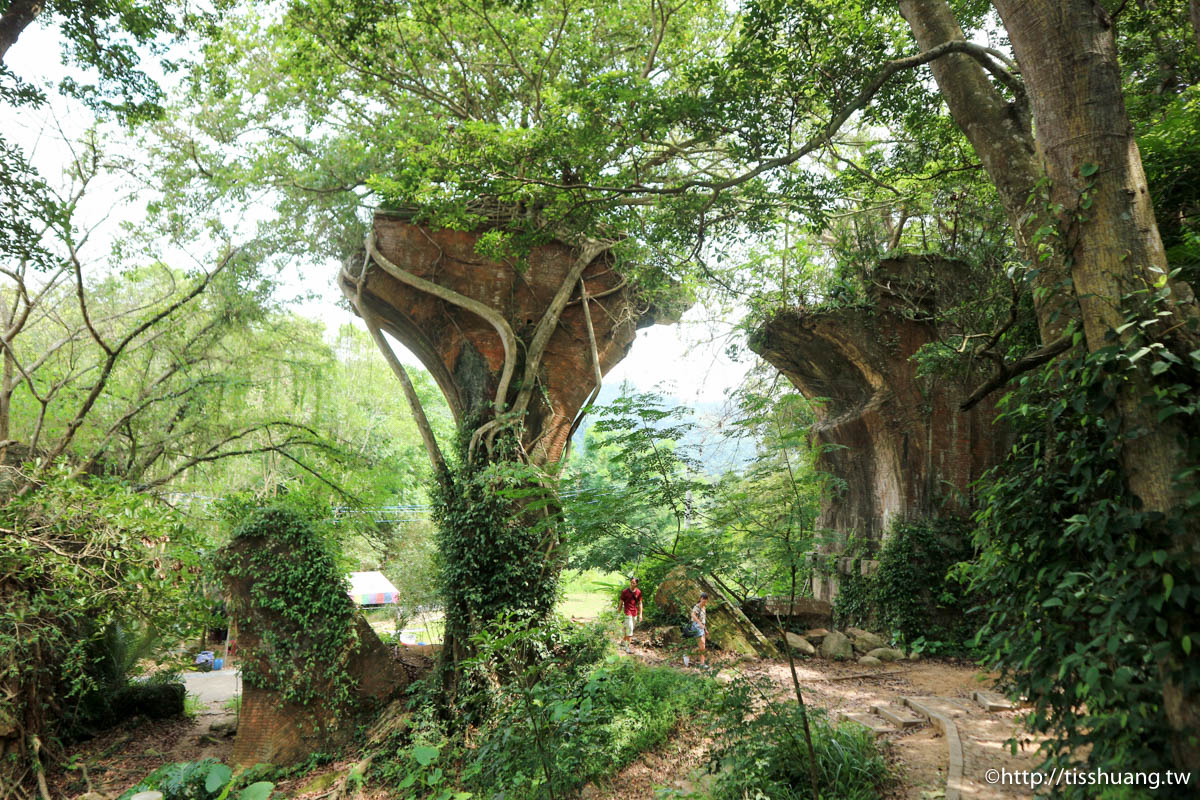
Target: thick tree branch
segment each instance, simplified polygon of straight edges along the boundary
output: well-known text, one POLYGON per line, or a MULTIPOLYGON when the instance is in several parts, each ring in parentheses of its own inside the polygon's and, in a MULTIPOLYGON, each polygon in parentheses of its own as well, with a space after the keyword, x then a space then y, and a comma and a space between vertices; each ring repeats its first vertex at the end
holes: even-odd
POLYGON ((919 67, 951 54, 965 54, 979 62, 984 68, 1021 97, 1025 97, 1023 87, 1015 75, 1016 65, 998 50, 965 40, 953 40, 944 42, 921 53, 887 62, 864 88, 844 106, 815 134, 798 147, 781 156, 763 161, 749 170, 720 179, 702 180, 688 180, 669 186, 649 186, 640 184, 619 187, 585 183, 569 183, 527 178, 521 178, 527 183, 565 191, 590 191, 617 195, 650 196, 680 195, 696 190, 704 190, 715 196, 779 168, 789 166, 826 144, 856 112, 864 109, 889 80, 898 73, 919 67))
POLYGON ((1003 386, 1014 377, 1045 364, 1070 348, 1074 340, 1074 334, 1067 334, 1030 354, 1025 356, 1010 366, 1001 363, 998 372, 991 378, 974 390, 969 397, 960 404, 959 411, 968 411, 992 392, 1003 386))
POLYGON ((108 380, 119 359, 130 343, 203 293, 211 283, 228 265, 238 252, 238 248, 231 248, 212 271, 207 273, 191 290, 174 302, 136 326, 111 348, 105 347, 107 355, 96 381, 70 421, 60 439, 46 455, 42 469, 46 469, 66 451, 79 428, 90 413, 94 405, 107 386, 108 380))
POLYGON ((0 63, 3 63, 4 56, 10 48, 17 40, 26 27, 34 21, 44 8, 45 4, 44 0, 14 0, 0 17, 0 63))

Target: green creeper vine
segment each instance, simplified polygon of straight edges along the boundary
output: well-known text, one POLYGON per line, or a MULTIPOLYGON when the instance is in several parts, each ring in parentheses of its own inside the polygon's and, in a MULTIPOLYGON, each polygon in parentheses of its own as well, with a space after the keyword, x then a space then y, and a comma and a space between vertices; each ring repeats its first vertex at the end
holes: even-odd
POLYGON ((951 517, 944 519, 897 521, 893 523, 878 557, 880 567, 868 577, 861 574, 861 558, 855 558, 851 575, 839 575, 839 591, 834 605, 838 624, 871 626, 896 635, 901 642, 910 643, 922 638, 929 642, 943 642, 958 646, 974 634, 966 611, 979 603, 952 574, 955 565, 971 559, 972 550, 968 542, 968 526, 964 520, 951 517))
POLYGON ((318 700, 342 707, 349 705, 353 687, 346 665, 357 644, 353 606, 346 593, 344 578, 332 545, 303 513, 283 503, 254 511, 234 530, 232 541, 219 553, 218 570, 226 575, 236 600, 245 596, 248 608, 235 608, 241 635, 259 637, 257 652, 249 653, 242 666, 242 676, 248 685, 279 692, 282 700, 306 706, 318 700))
POLYGON ((483 447, 470 452, 469 443, 474 426, 464 425, 458 437, 459 458, 448 466, 434 487, 434 507, 440 563, 440 591, 444 599, 447 637, 463 652, 451 656, 459 660, 471 638, 500 617, 510 614, 531 622, 541 621, 552 611, 557 594, 557 515, 547 506, 551 496, 538 482, 536 471, 516 460, 516 436, 510 429, 498 437, 490 457, 483 447))
MULTIPOLYGON (((1151 336, 1153 314, 1141 313, 1118 332, 1132 334, 1128 340, 1086 355, 1079 346, 1062 361, 1025 375, 1003 405, 1003 419, 1018 435, 1007 460, 989 473, 981 487, 977 539, 982 554, 973 581, 992 595, 987 622, 978 636, 989 666, 1000 670, 1015 694, 1026 695, 1034 708, 1028 719, 1033 730, 1050 736, 1044 749, 1049 764, 1083 759, 1089 768, 1156 770, 1170 766, 1170 727, 1164 709, 1164 687, 1168 680, 1186 694, 1200 689, 1200 622, 1200 568, 1194 555, 1180 549, 1199 507, 1200 425, 1193 422, 1184 445, 1191 468, 1178 476, 1186 501, 1169 515, 1143 511, 1122 480, 1122 448, 1138 446, 1138 432, 1113 424, 1117 392, 1141 369, 1156 377, 1142 401, 1157 410, 1160 421, 1180 414, 1195 421, 1200 415, 1200 349, 1180 358, 1151 336)), ((1166 295, 1151 289, 1151 308, 1166 295)))
POLYGON ((838 591, 834 604, 834 614, 837 625, 841 627, 852 626, 874 627, 874 606, 872 600, 874 584, 873 576, 862 576, 860 568, 861 560, 856 558, 853 563, 853 568, 851 574, 836 574, 838 591))

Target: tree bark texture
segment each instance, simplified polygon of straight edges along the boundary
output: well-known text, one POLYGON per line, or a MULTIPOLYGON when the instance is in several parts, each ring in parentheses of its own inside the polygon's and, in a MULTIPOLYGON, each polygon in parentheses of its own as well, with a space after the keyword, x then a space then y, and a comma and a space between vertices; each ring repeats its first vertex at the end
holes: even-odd
POLYGON ((1200 0, 1190 0, 1189 7, 1189 16, 1198 49, 1200 47, 1200 0))
MULTIPOLYGON (((930 67, 950 113, 971 144, 999 194, 1018 247, 1038 271, 1034 284, 1039 290, 1035 296, 1039 328, 1043 344, 1057 340, 1074 314, 1069 295, 1060 289, 1065 276, 1061 254, 1040 245, 1036 232, 1053 221, 1038 197, 1038 185, 1045 175, 1036 150, 1027 109, 1022 102, 1008 101, 994 85, 979 61, 967 54, 950 54, 931 62, 930 67)), ((950 41, 962 41, 965 37, 947 0, 899 0, 899 8, 921 50, 929 50, 950 41)))
POLYGON ((42 11, 45 5, 44 0, 14 0, 0 17, 0 63, 2 63, 7 52, 17 40, 26 27, 33 22, 42 11))

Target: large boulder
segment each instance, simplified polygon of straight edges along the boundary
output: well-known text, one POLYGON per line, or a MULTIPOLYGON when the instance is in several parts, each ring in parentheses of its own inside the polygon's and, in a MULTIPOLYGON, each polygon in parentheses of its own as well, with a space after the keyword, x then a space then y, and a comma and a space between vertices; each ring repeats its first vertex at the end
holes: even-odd
POLYGON ((905 658, 903 651, 891 648, 882 647, 871 650, 867 654, 867 656, 873 657, 885 662, 899 661, 905 658))
POLYGON ((816 654, 816 648, 804 637, 788 631, 785 635, 785 639, 788 645, 794 650, 802 654, 811 656, 816 654))
POLYGON ((854 627, 846 628, 846 633, 852 639, 854 650, 862 654, 866 654, 875 649, 886 647, 887 643, 882 636, 854 627))
POLYGON ((829 633, 828 629, 822 627, 807 630, 804 635, 805 638, 814 645, 820 645, 823 640, 829 633))
POLYGON ((708 642, 719 649, 744 655, 754 655, 764 657, 778 657, 778 650, 741 611, 713 585, 701 578, 689 577, 685 569, 681 565, 672 570, 658 586, 653 599, 656 606, 665 613, 688 617, 701 592, 705 592, 710 596, 707 608, 708 642))
POLYGON ((664 646, 670 646, 680 644, 683 640, 682 632, 678 626, 672 625, 654 629, 651 636, 652 642, 660 644, 664 646))
POLYGON ((819 651, 822 658, 833 660, 847 660, 853 657, 853 647, 849 638, 844 634, 838 631, 831 631, 823 640, 819 651))

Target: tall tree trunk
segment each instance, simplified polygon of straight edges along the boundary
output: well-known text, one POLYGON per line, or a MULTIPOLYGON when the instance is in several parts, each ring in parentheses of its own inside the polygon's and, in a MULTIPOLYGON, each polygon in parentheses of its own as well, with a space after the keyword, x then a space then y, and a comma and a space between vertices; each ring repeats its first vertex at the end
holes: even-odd
POLYGON ((1200 0, 1190 0, 1189 9, 1189 15, 1198 48, 1200 48, 1200 0))
MULTIPOLYGON (((1037 128, 1037 140, 1051 184, 1051 198, 1066 208, 1064 225, 1072 227, 1071 275, 1089 350, 1106 347, 1127 316, 1124 298, 1132 291, 1165 282, 1169 268, 1152 209, 1150 194, 1124 101, 1111 19, 1097 2, 1080 0, 995 0, 1028 87, 1037 128), (1080 202, 1084 191, 1091 202, 1085 210, 1080 202)), ((1152 379, 1144 365, 1121 389, 1116 400, 1121 426, 1137 440, 1122 449, 1122 463, 1128 485, 1147 510, 1166 513, 1183 508, 1184 492, 1174 477, 1189 466, 1181 441, 1185 432, 1174 417, 1159 422, 1154 408, 1142 399, 1150 393, 1152 379)), ((1174 733, 1173 758, 1180 769, 1200 769, 1200 698, 1193 687, 1184 687, 1167 680, 1163 704, 1174 733)), ((1174 283, 1166 301, 1172 316, 1162 318, 1156 330, 1177 329, 1175 346, 1190 349, 1196 345, 1187 323, 1195 319, 1194 297, 1186 284, 1174 283)), ((1199 523, 1193 519, 1175 545, 1178 555, 1194 560, 1200 552, 1199 523)), ((1167 676, 1174 664, 1159 665, 1167 676)))
MULTIPOLYGON (((992 82, 987 72, 975 58, 966 54, 950 54, 929 64, 941 93, 958 127, 963 131, 998 192, 1017 245, 1031 265, 1037 267, 1035 301, 1041 338, 1046 345, 1057 339, 1075 312, 1069 294, 1060 290, 1065 274, 1061 252, 1048 249, 1035 235, 1038 230, 1054 222, 1038 195, 1038 186, 1044 175, 1031 130, 1029 111, 1023 97, 1009 102, 992 82)), ((966 39, 947 0, 899 0, 898 6, 921 50, 929 50, 948 42, 966 39)))
MULTIPOLYGON (((1063 225, 1071 228, 1071 276, 1089 349, 1094 351, 1110 344, 1110 335, 1126 321, 1122 298, 1134 291, 1165 281, 1168 267, 1140 157, 1122 95, 1119 69, 1110 21, 1099 6, 1085 0, 1067 2, 996 0, 1028 87, 1037 124, 1037 140, 1051 184, 1051 199, 1066 209, 1063 225), (1085 191, 1091 203, 1085 210, 1080 203, 1085 191)), ((1181 467, 1182 454, 1171 426, 1160 424, 1140 401, 1145 386, 1129 386, 1120 405, 1126 428, 1145 429, 1137 447, 1128 448, 1126 467, 1130 487, 1150 510, 1168 511, 1183 499, 1172 477, 1181 467)), ((1190 286, 1174 282, 1167 306, 1175 313, 1162 327, 1196 316, 1190 286)))
POLYGON ((11 400, 13 392, 14 368, 14 361, 11 353, 6 346, 3 352, 3 367, 0 373, 0 463, 3 463, 10 432, 11 400))
MULTIPOLYGON (((1036 141, 1016 105, 1008 104, 976 60, 957 53, 930 64, 939 89, 998 190, 1018 244, 1033 265, 1046 265, 1033 233, 1047 223, 1070 229, 1069 252, 1056 253, 1037 281, 1041 296, 1036 305, 1043 342, 1049 345, 1071 316, 1080 319, 1090 351, 1105 347, 1126 318, 1121 299, 1134 290, 1166 279, 1167 263, 1153 213, 1143 168, 1124 103, 1111 22, 1102 7, 1091 0, 995 0, 1022 71, 1037 132, 1036 141), (1066 209, 1066 219, 1050 219, 1036 190, 1043 175, 1050 180, 1051 200, 1066 209), (1081 194, 1087 187, 1089 208, 1081 209, 1081 194)), ((1144 372, 1124 387, 1116 403, 1122 427, 1138 439, 1121 454, 1129 488, 1148 510, 1169 513, 1184 500, 1173 477, 1188 465, 1179 439, 1184 432, 1173 419, 1161 423, 1143 400, 1152 379, 1144 372)), ((1182 769, 1200 769, 1200 751, 1187 732, 1200 730, 1200 697, 1167 679, 1163 705, 1175 733, 1173 758, 1182 769)), ((946 0, 899 0, 899 6, 922 50, 964 37, 946 0)), ((1189 321, 1197 312, 1187 284, 1172 283, 1168 306, 1174 315, 1160 329, 1189 321)), ((1200 534, 1195 521, 1177 544, 1178 554, 1193 560, 1200 551, 1200 534)), ((1194 328, 1184 323, 1175 328, 1176 348, 1184 355, 1196 347, 1194 328)), ((1200 0, 1191 0, 1193 20, 1200 16, 1200 0)), ((1167 676, 1175 665, 1166 661, 1159 666, 1167 676)), ((1181 620, 1171 632, 1181 634, 1181 620)))
POLYGON ((33 22, 42 11, 45 5, 44 0, 14 0, 0 16, 0 63, 2 63, 5 55, 9 49, 17 40, 26 27, 33 22))

